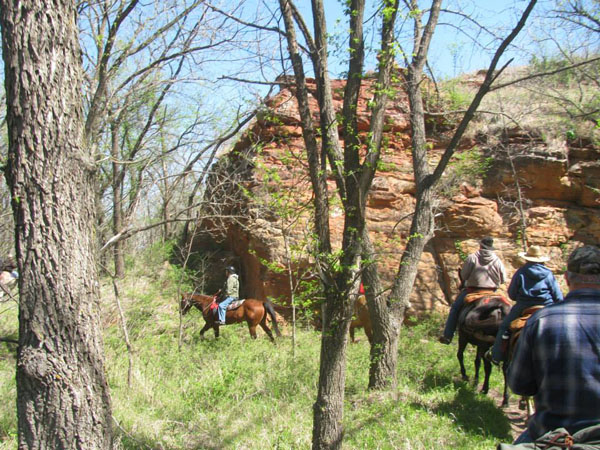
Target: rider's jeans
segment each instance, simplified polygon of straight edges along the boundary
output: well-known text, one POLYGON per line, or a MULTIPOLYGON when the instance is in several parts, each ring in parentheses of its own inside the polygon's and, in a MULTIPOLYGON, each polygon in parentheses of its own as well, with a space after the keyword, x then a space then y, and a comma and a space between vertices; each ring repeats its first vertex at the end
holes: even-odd
POLYGON ((449 314, 446 322, 444 331, 443 335, 449 340, 452 339, 456 329, 460 310, 464 303, 465 298, 468 292, 467 289, 463 289, 459 294, 454 302, 451 306, 449 314))
POLYGON ((218 307, 218 311, 219 321, 224 323, 226 319, 226 310, 228 305, 232 303, 235 299, 234 297, 228 296, 230 297, 226 297, 223 301, 219 303, 218 307))

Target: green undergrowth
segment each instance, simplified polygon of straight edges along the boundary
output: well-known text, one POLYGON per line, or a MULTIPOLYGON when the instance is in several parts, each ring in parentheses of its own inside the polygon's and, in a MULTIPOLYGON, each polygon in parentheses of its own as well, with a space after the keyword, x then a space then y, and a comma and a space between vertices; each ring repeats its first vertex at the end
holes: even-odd
MULTIPOLYGON (((121 300, 133 348, 131 381, 128 385, 129 360, 111 285, 102 290, 106 367, 110 384, 118 449, 307 449, 311 447, 312 409, 317 390, 319 368, 320 334, 314 331, 298 330, 295 356, 291 349, 290 326, 283 326, 284 336, 273 345, 260 329, 258 340, 252 341, 245 326, 233 325, 222 328, 221 339, 215 340, 211 330, 202 338, 198 334, 204 322, 198 310, 191 311, 182 321, 182 344, 179 348, 179 319, 176 296, 178 290, 176 268, 161 266, 147 275, 137 272, 120 283, 121 300)), ((360 342, 348 346, 343 449, 487 449, 511 440, 508 419, 493 400, 478 393, 473 386, 458 380, 458 365, 454 346, 443 346, 435 341, 443 322, 441 317, 433 317, 416 325, 403 327, 399 346, 398 387, 394 392, 372 392, 368 390, 369 347, 363 333, 359 332, 360 342)), ((14 375, 15 363, 14 346, 0 344, 0 400, 5 407, 0 410, 0 449, 16 449, 16 424, 14 375)), ((16 308, 10 305, 0 317, 0 329, 6 336, 16 324, 16 308)), ((501 390, 501 376, 494 370, 491 387, 501 390)), ((472 374, 473 351, 465 357, 472 374)))

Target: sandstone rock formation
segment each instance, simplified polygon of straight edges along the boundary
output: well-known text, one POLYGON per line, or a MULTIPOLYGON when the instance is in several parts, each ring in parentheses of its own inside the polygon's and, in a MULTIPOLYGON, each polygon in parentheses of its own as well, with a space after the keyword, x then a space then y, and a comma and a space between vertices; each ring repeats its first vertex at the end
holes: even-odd
MULTIPOLYGON (((547 142, 536 132, 512 129, 495 136, 481 135, 463 142, 464 150, 480 148, 491 164, 484 178, 468 182, 454 181, 454 186, 439 199, 438 230, 422 257, 412 299, 412 315, 446 308, 453 300, 458 283, 457 270, 461 264, 461 257, 477 249, 479 238, 492 235, 510 276, 522 263, 516 254, 523 250, 517 186, 521 191, 528 243, 543 246, 552 257, 548 265, 558 275, 564 271, 566 254, 576 245, 600 242, 600 149, 590 143, 557 141, 547 142)), ((287 273, 273 270, 273 266, 285 267, 284 234, 289 245, 305 240, 310 228, 310 208, 297 211, 298 221, 291 224, 283 210, 272 206, 277 201, 289 205, 310 205, 311 193, 297 105, 289 85, 283 78, 280 93, 266 100, 266 105, 236 144, 214 166, 206 195, 212 203, 221 205, 216 219, 203 221, 208 231, 230 251, 230 259, 241 269, 244 295, 286 301, 290 293, 287 273)), ((367 205, 368 227, 378 250, 381 276, 388 285, 395 274, 407 236, 415 201, 410 148, 410 129, 407 97, 400 89, 388 108, 386 147, 367 205)), ((368 129, 368 107, 373 79, 365 79, 359 105, 359 126, 364 133, 368 129)), ((331 223, 333 236, 339 239, 343 223, 342 211, 333 200, 331 223)), ((438 128, 431 131, 432 158, 443 149, 445 138, 438 128)), ((334 81, 333 90, 337 107, 341 108, 343 81, 334 81)), ((310 258, 307 252, 294 263, 295 268, 310 267, 310 258)), ((308 86, 314 96, 316 86, 312 84, 308 86)), ((312 97, 312 107, 316 112, 316 100, 312 97)))

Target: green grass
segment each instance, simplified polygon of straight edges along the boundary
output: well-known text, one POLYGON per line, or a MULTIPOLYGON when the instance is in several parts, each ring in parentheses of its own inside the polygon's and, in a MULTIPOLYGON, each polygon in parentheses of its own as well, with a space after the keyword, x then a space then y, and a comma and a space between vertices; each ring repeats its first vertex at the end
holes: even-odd
MULTIPOLYGON (((285 336, 272 345, 261 329, 257 341, 251 341, 246 326, 234 325, 223 327, 220 340, 215 340, 211 330, 203 340, 198 336, 204 320, 196 309, 183 318, 184 344, 178 349, 178 317, 175 285, 168 269, 160 276, 145 278, 138 273, 122 283, 123 303, 135 354, 131 387, 127 383, 128 358, 118 319, 114 314, 114 299, 111 289, 103 289, 103 309, 106 362, 120 449, 307 449, 311 447, 312 407, 317 390, 320 341, 318 332, 298 330, 296 354, 292 357, 290 331, 284 327, 285 336)), ((442 317, 434 317, 418 325, 403 328, 399 348, 398 388, 395 392, 379 393, 367 391, 369 354, 366 338, 359 332, 361 342, 348 346, 344 421, 346 449, 490 449, 501 441, 511 441, 509 423, 503 413, 491 399, 481 395, 469 384, 458 381, 458 365, 454 348, 434 342, 442 324, 442 317)), ((2 344, 0 348, 0 400, 5 405, 15 405, 14 369, 15 365, 14 347, 2 344)), ((16 449, 16 426, 15 407, 0 409, 0 449, 16 449)), ((12 306, 0 316, 0 329, 4 334, 16 325, 16 307, 12 306)), ((491 388, 501 389, 501 375, 494 370, 491 388)), ((473 352, 466 357, 471 374, 473 352)))

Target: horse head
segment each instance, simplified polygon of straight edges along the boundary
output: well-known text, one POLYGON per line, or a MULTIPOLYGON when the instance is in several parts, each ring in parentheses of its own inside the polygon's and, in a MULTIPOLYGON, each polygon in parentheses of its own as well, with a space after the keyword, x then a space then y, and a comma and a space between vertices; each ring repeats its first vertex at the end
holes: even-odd
POLYGON ((182 315, 185 315, 190 309, 193 305, 192 298, 192 294, 187 293, 183 293, 181 298, 180 307, 182 315))

